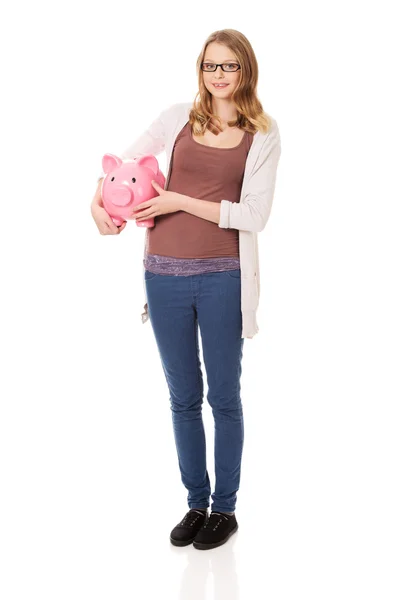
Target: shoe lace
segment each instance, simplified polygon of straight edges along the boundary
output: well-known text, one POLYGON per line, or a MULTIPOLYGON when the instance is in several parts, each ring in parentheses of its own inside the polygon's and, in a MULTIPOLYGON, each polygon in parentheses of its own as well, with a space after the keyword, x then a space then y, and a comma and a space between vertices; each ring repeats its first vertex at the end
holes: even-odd
POLYGON ((203 513, 199 511, 191 510, 186 514, 182 520, 179 525, 181 526, 192 527, 199 518, 202 517, 204 518, 204 513, 203 513))
POLYGON ((212 511, 209 518, 203 527, 203 529, 211 529, 216 530, 217 528, 223 520, 224 519, 229 520, 227 516, 217 511, 212 511))

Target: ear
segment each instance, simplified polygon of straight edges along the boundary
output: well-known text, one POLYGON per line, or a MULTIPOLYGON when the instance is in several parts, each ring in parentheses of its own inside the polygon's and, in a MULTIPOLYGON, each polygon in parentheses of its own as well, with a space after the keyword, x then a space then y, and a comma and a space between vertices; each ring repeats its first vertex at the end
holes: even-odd
POLYGON ((154 155, 149 154, 145 154, 136 159, 136 164, 139 166, 148 168, 156 175, 158 174, 159 168, 158 162, 154 155))
POLYGON ((102 160, 102 164, 103 172, 107 174, 114 170, 115 169, 121 166, 123 162, 119 157, 112 154, 105 154, 102 160))

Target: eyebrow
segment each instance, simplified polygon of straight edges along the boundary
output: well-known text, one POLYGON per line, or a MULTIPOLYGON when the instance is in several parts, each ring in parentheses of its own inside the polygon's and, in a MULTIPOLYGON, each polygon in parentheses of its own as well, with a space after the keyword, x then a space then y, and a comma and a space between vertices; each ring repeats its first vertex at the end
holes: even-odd
MULTIPOLYGON (((236 59, 227 59, 223 60, 223 64, 225 62, 236 62, 236 59)), ((217 61, 213 61, 212 59, 204 59, 204 62, 211 62, 215 63, 217 61)))

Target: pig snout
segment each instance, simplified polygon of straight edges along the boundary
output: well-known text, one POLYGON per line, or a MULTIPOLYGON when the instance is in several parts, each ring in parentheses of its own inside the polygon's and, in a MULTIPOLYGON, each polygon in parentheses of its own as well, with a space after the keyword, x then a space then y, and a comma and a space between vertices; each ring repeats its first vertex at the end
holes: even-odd
POLYGON ((115 186, 110 194, 110 199, 113 204, 117 206, 127 206, 133 199, 133 194, 130 188, 125 186, 115 186))

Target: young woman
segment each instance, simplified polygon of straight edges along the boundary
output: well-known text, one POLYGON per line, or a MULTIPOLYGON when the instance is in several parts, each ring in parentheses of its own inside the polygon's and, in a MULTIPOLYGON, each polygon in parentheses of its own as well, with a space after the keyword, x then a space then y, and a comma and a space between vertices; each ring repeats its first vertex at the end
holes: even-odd
MULTIPOLYGON (((214 548, 226 542, 238 528, 235 511, 239 486, 244 435, 243 412, 240 394, 241 361, 245 336, 251 339, 258 330, 256 315, 260 290, 257 233, 264 228, 270 213, 280 152, 280 137, 276 121, 264 112, 257 96, 258 64, 248 39, 236 30, 227 29, 210 34, 197 60, 199 89, 194 103, 175 104, 163 111, 145 132, 120 157, 133 158, 140 154, 157 154, 166 149, 168 174, 164 190, 154 182, 153 186, 159 195, 139 206, 133 213, 138 220, 155 216, 155 227, 146 230, 144 259, 145 311, 143 321, 150 319, 170 393, 173 428, 182 482, 188 491, 187 501, 190 509, 170 534, 171 544, 182 546, 192 543, 198 549, 214 548), (207 400, 211 406, 215 423, 215 483, 210 516, 210 481, 206 466, 206 443, 202 417, 203 381, 199 352, 199 329, 201 337, 208 388, 207 400)), ((102 207, 100 189, 101 179, 92 204, 93 217, 101 233, 120 233, 126 224, 117 229, 102 207)))

